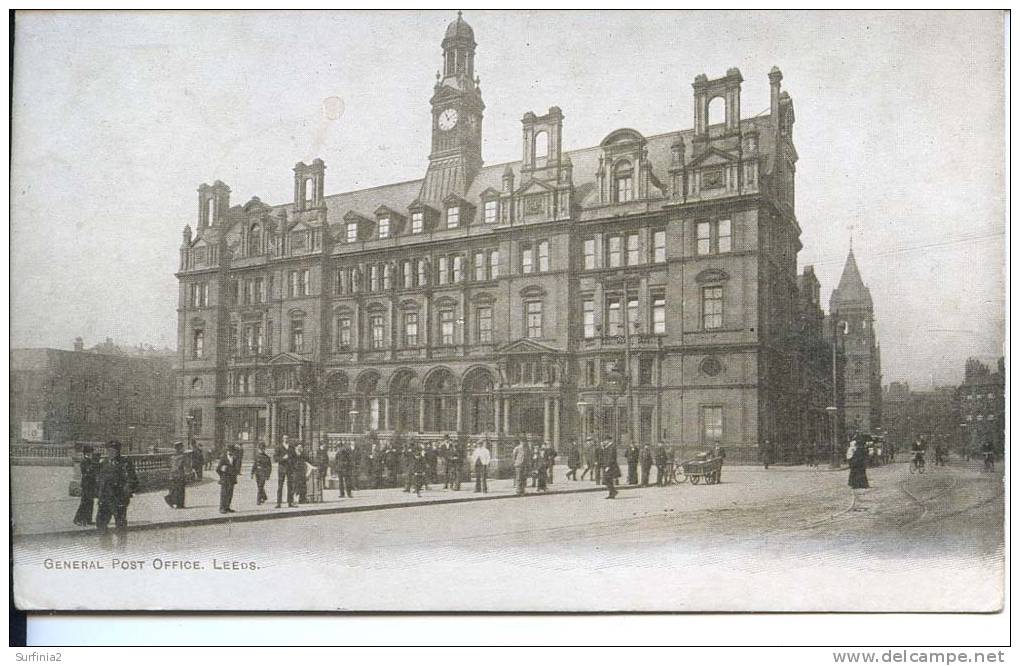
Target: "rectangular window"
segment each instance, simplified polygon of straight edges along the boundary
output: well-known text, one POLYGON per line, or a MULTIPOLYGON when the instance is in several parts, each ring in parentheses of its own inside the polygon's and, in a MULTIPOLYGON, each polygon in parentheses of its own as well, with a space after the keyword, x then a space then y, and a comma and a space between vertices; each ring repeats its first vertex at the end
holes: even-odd
POLYGON ((383 264, 382 271, 382 288, 385 290, 390 290, 392 287, 392 265, 388 263, 383 264))
POLYGON ((265 280, 262 278, 256 278, 255 283, 255 293, 258 303, 265 303, 267 299, 265 280))
POLYGON ((345 350, 350 348, 352 343, 352 320, 346 317, 338 318, 337 331, 337 348, 340 350, 345 350))
POLYGON ((653 334, 665 334, 666 330, 666 298, 664 293, 652 294, 652 329, 653 334))
POLYGON ((499 276, 499 261, 500 259, 498 250, 489 251, 489 279, 497 279, 499 276))
POLYGON ((584 239, 583 248, 583 266, 585 270, 590 270, 596 268, 596 242, 594 238, 584 239))
POLYGON ((455 228, 459 226, 459 207, 449 207, 447 210, 447 228, 455 228))
POLYGON ((291 330, 290 351, 292 352, 301 353, 303 349, 303 320, 299 319, 295 319, 291 321, 291 330))
POLYGON ((643 386, 647 386, 653 384, 653 359, 649 358, 640 358, 639 361, 638 383, 643 386))
POLYGON ((595 337, 595 324, 594 301, 590 299, 585 299, 582 304, 583 335, 585 339, 591 339, 595 337))
POLYGON ((378 227, 378 238, 385 239, 389 237, 390 231, 390 218, 384 217, 379 220, 378 227))
POLYGON ((549 256, 549 241, 542 240, 538 244, 538 272, 546 272, 550 269, 549 256))
POLYGON ((617 185, 617 201, 620 203, 630 202, 633 198, 633 177, 630 175, 618 177, 616 181, 617 185))
POLYGON ((702 298, 703 318, 703 329, 708 330, 721 328, 723 323, 723 288, 719 286, 703 288, 702 298))
POLYGON ((723 253, 732 251, 732 240, 731 221, 727 219, 718 221, 717 226, 717 240, 718 252, 723 253))
POLYGON ((696 251, 697 255, 708 255, 711 251, 711 225, 707 222, 699 222, 696 226, 696 236, 697 240, 696 251))
POLYGON ((289 276, 288 294, 291 298, 298 294, 298 275, 296 271, 290 271, 289 276))
POLYGON ((381 349, 385 347, 385 332, 384 317, 381 315, 372 315, 369 320, 371 336, 371 344, 373 349, 381 349))
POLYGON ((477 281, 482 281, 486 280, 486 270, 487 266, 485 252, 476 252, 474 255, 474 279, 477 281))
POLYGON ((618 297, 612 297, 607 300, 607 314, 608 312, 606 334, 609 336, 618 336, 622 334, 622 320, 621 299, 618 297))
POLYGON ((369 292, 375 292, 379 290, 380 286, 379 266, 374 264, 369 267, 369 292))
POLYGON ((585 381, 587 386, 596 386, 596 362, 593 360, 587 360, 585 363, 585 381))
POLYGON ((706 442, 717 442, 722 440, 723 436, 723 427, 722 406, 702 406, 703 440, 706 442))
POLYGON ((422 233, 423 229, 424 213, 422 212, 413 212, 412 215, 412 233, 417 234, 422 233))
POLYGON ((310 272, 307 268, 300 272, 299 286, 301 295, 308 296, 310 293, 310 272))
POLYGON ((338 268, 334 270, 334 292, 337 296, 346 293, 346 287, 347 281, 345 280, 346 274, 345 270, 338 268))
POLYGON ((462 282, 464 279, 464 257, 461 255, 454 255, 452 259, 452 282, 456 284, 462 282))
POLYGON ((630 332, 633 333, 640 330, 639 301, 638 297, 636 295, 632 296, 628 296, 627 303, 627 324, 630 328, 630 332))
POLYGON ((653 262, 658 263, 662 263, 666 261, 666 234, 665 230, 653 230, 653 262))
POLYGON ((529 301, 525 303, 526 311, 526 337, 531 338, 541 338, 543 321, 542 305, 542 301, 529 301))
POLYGON ((608 239, 608 248, 609 268, 615 268, 620 267, 622 263, 622 237, 618 236, 610 236, 608 239))
POLYGON ((204 357, 204 332, 202 329, 198 329, 193 332, 193 351, 192 355, 194 359, 200 359, 204 357))
POLYGON ((444 309, 440 311, 440 341, 442 345, 455 345, 455 330, 454 311, 451 309, 444 309))
POLYGON ((254 280, 245 280, 245 293, 244 304, 252 304, 256 302, 255 287, 254 280))
POLYGON ((636 233, 627 234, 627 265, 631 266, 639 264, 640 262, 639 235, 636 233))
POLYGON ((417 272, 418 286, 420 287, 428 285, 428 264, 426 260, 419 259, 421 260, 417 260, 417 272))
POLYGON ((492 343, 492 307, 480 307, 476 309, 477 343, 492 343))
POLYGON ((406 260, 402 262, 402 272, 403 288, 412 288, 414 285, 414 274, 411 260, 406 260))
POLYGON ((484 224, 495 224, 498 219, 498 201, 494 200, 490 201, 487 201, 484 206, 484 224))
POLYGON ((418 314, 414 312, 409 312, 404 314, 404 345, 407 347, 416 347, 418 344, 418 314))
POLYGON ((346 242, 353 243, 357 241, 357 223, 351 222, 347 224, 346 231, 346 242))
POLYGON ((534 272, 534 250, 530 243, 521 243, 521 261, 522 273, 527 274, 534 272))
POLYGON ((231 357, 239 356, 239 342, 238 327, 231 325, 229 332, 229 353, 231 357))
POLYGON ((449 275, 449 259, 445 256, 438 257, 438 265, 437 280, 439 285, 444 285, 448 283, 449 275))
POLYGON ((262 326, 257 324, 255 327, 255 353, 259 355, 264 354, 265 350, 264 346, 265 342, 262 326))
POLYGON ((230 284, 229 298, 231 305, 237 305, 240 303, 241 293, 241 284, 239 280, 232 280, 230 284))

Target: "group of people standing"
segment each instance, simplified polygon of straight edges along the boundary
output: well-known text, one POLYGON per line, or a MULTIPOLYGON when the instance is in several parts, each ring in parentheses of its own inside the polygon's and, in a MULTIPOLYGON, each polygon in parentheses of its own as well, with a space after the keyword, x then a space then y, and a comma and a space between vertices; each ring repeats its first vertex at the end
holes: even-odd
POLYGON ((132 462, 121 454, 122 444, 111 439, 104 447, 103 456, 99 455, 92 446, 83 446, 81 465, 81 497, 74 519, 75 524, 81 526, 95 526, 99 534, 104 538, 109 536, 109 523, 113 520, 115 533, 122 539, 127 529, 127 509, 131 499, 138 488, 138 479, 132 462), (93 513, 97 499, 99 504, 93 521, 93 513))

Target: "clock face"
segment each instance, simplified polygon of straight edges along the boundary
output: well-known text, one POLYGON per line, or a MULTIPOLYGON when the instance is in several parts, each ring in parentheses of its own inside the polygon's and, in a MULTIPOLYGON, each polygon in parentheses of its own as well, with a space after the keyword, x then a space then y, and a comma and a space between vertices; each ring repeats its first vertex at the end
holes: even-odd
POLYGON ((438 124, 439 128, 444 131, 448 131, 452 129, 456 126, 458 119, 458 113, 456 109, 448 108, 441 113, 439 117, 438 124))

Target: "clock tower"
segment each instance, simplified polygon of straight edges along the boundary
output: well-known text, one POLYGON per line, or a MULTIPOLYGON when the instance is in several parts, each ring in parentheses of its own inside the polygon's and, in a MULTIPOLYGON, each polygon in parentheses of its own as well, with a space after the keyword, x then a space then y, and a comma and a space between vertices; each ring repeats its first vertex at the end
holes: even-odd
POLYGON ((475 40, 473 30, 458 11, 457 19, 449 25, 442 43, 443 65, 441 72, 437 72, 437 82, 430 102, 432 109, 432 146, 429 165, 419 198, 421 202, 438 202, 451 193, 463 196, 482 165, 481 150, 481 126, 484 108, 478 79, 474 73, 475 40))

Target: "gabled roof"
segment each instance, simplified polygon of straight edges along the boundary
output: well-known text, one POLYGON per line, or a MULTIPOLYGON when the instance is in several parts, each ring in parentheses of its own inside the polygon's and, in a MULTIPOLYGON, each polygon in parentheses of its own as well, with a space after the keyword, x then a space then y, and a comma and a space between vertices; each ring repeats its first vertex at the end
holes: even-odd
POLYGON ((509 343, 495 350, 498 353, 533 353, 556 354, 561 353, 561 350, 527 339, 521 339, 509 343))

